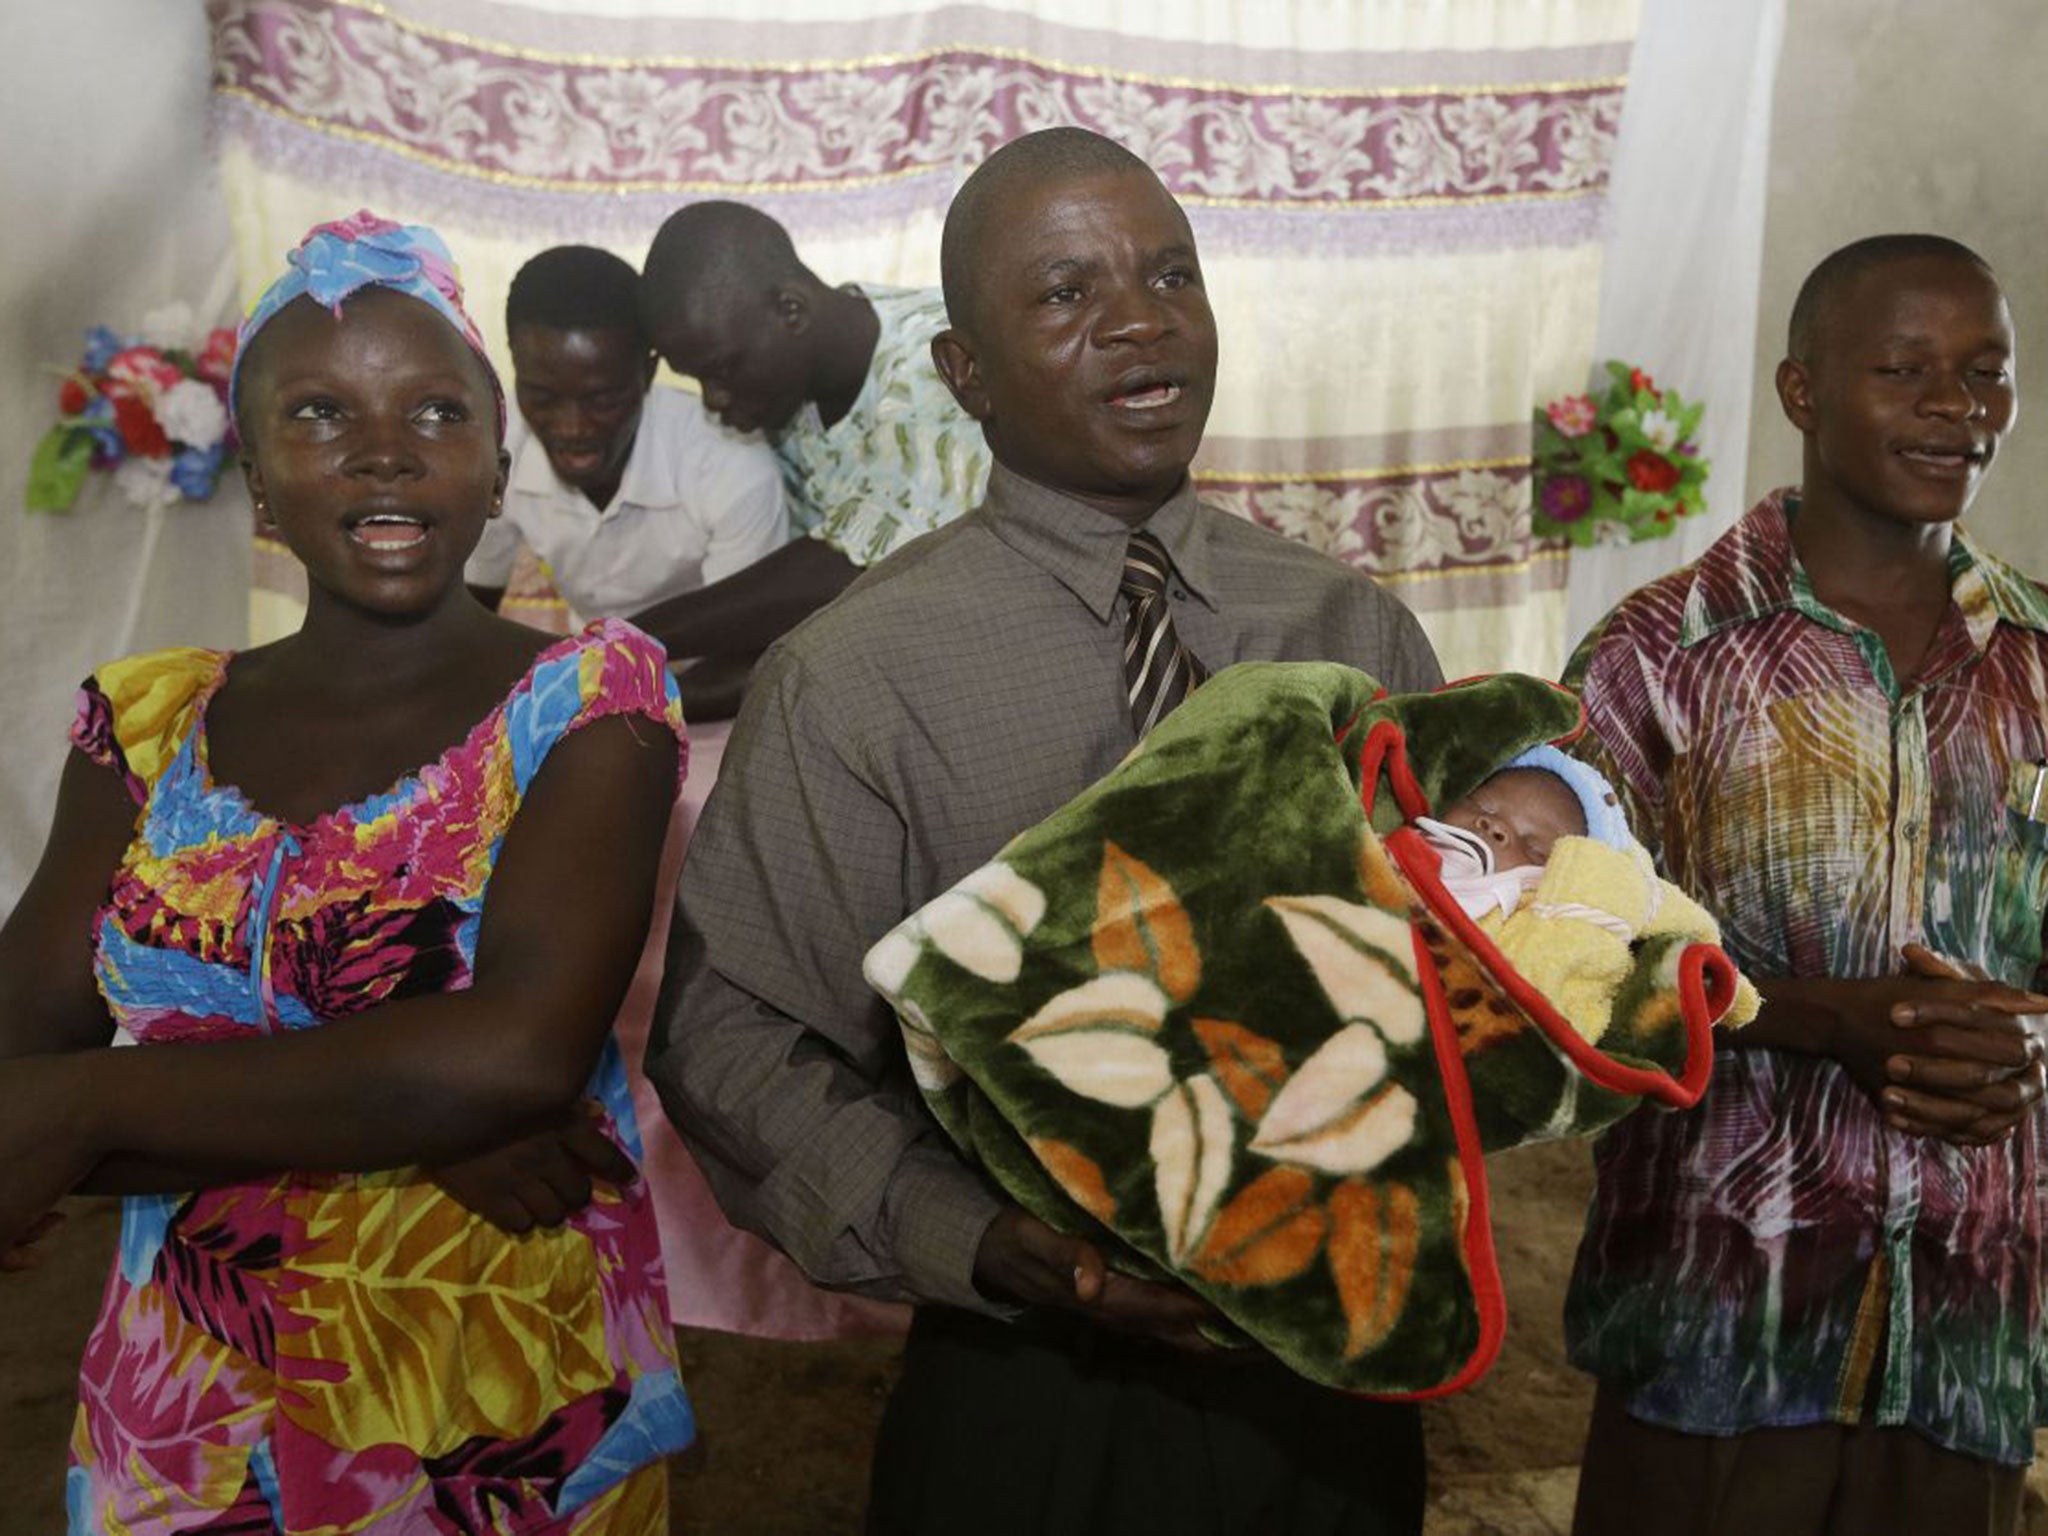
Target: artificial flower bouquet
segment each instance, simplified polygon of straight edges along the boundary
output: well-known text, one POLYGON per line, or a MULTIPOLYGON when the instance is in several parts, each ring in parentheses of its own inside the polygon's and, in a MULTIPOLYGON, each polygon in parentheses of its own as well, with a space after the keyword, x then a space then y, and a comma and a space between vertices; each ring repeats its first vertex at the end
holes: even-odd
POLYGON ((1539 537, 1559 538, 1578 546, 1643 541, 1668 534, 1679 519, 1704 509, 1703 487, 1709 468, 1695 441, 1704 403, 1686 403, 1674 389, 1660 389, 1645 371, 1612 360, 1605 365, 1611 381, 1601 395, 1575 394, 1555 400, 1535 415, 1533 532, 1539 537))
POLYGON ((234 329, 224 326, 201 334, 188 306, 175 304, 147 315, 139 334, 122 337, 104 325, 89 328, 79 364, 64 376, 58 388, 59 419, 42 438, 31 461, 26 500, 30 511, 61 512, 70 510, 90 470, 109 470, 128 501, 144 510, 180 500, 203 501, 213 493, 227 455, 231 428, 226 399, 235 346, 234 329))

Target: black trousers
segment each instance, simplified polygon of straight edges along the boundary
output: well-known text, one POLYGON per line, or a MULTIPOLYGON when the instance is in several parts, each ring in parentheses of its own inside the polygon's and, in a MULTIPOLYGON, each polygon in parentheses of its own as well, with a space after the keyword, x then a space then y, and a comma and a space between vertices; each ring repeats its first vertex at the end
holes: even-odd
POLYGON ((928 1307, 918 1311, 905 1348, 903 1374, 882 1422, 870 1491, 869 1536, 1150 1536, 1414 1536, 1422 1529, 1425 1475, 1420 1418, 1414 1405, 1376 1403, 1313 1386, 1265 1357, 1200 1356, 1051 1314, 1009 1324, 950 1309, 928 1307))

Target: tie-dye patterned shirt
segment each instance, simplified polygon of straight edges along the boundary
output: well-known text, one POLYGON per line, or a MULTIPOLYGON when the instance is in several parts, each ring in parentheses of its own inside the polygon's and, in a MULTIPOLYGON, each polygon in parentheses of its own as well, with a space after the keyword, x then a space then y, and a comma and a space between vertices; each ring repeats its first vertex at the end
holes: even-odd
MULTIPOLYGON (((643 1181, 608 1186, 559 1228, 511 1237, 469 1213, 414 1167, 363 1174, 292 1174, 125 1202, 119 1252, 84 1358, 68 1485, 72 1533, 637 1531, 665 1528, 666 1456, 689 1442, 693 1420, 678 1379, 652 1204, 643 1181)), ((145 653, 102 669, 82 690, 73 743, 122 778, 138 806, 136 829, 93 928, 96 977, 113 1017, 148 1050, 296 1032, 397 999, 467 988, 492 867, 522 798, 556 742, 590 722, 623 712, 681 733, 680 707, 659 646, 621 621, 604 621, 543 651, 501 704, 458 745, 389 790, 295 827, 266 815, 209 773, 204 719, 230 657, 192 648, 145 653)), ((588 1090, 605 1131, 638 1160, 638 1132, 619 1050, 607 1044, 588 1090)))
POLYGON ((979 424, 960 409, 931 359, 930 342, 948 323, 942 295, 937 289, 897 289, 862 283, 855 290, 872 304, 881 327, 862 389, 845 416, 827 428, 812 402, 772 441, 782 464, 795 529, 825 541, 859 567, 873 564, 914 538, 952 521, 980 503, 988 477, 989 455, 979 424))
MULTIPOLYGON (((2033 985, 2040 965, 2048 869, 2048 600, 2034 584, 1957 536, 1951 547, 1952 602, 1917 676, 1901 685, 1879 638, 1819 603, 1790 543, 1791 492, 1767 497, 1693 565, 1631 594, 1581 646, 1566 679, 1583 691, 1600 759, 1665 872, 1715 912, 1731 957, 1755 977, 1867 978, 1900 972, 1900 947, 1915 940, 2018 985, 2033 985)), ((1598 1144, 1598 1188, 1567 1304, 1567 1343, 1576 1364, 1625 1390, 1632 1414, 1697 1434, 1832 1421, 1909 1425, 1945 1446, 2010 1465, 2027 1462, 2048 1398, 2043 1183, 2048 1167, 2048 1117, 2038 1113, 2002 1146, 1971 1150, 1893 1132, 1843 1068, 1825 1059, 1754 1048, 1720 1052, 1707 1098, 1688 1114, 1636 1113, 1598 1144)))

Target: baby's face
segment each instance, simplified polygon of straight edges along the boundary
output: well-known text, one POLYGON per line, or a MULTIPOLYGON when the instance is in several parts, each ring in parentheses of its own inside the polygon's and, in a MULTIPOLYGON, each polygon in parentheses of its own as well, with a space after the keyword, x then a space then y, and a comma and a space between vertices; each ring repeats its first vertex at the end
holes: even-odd
POLYGON ((1467 796, 1436 812, 1436 819, 1479 836, 1492 846, 1496 871, 1547 863, 1554 841, 1563 836, 1584 836, 1588 829, 1578 797, 1558 775, 1538 768, 1509 769, 1493 775, 1467 796))

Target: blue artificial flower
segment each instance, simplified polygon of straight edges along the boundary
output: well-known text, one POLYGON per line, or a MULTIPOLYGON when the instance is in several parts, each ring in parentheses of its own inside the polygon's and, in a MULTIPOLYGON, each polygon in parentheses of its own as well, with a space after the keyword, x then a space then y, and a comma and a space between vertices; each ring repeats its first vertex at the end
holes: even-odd
POLYGON ((82 367, 87 373, 97 374, 102 372, 114 356, 128 344, 125 340, 105 325, 94 325, 85 331, 86 345, 82 360, 82 367))
POLYGON ((113 403, 103 396, 96 395, 79 414, 79 419, 93 439, 92 463, 95 468, 106 468, 119 463, 127 456, 126 446, 114 424, 113 403))
POLYGON ((185 499, 195 501, 206 500, 212 493, 218 478, 224 454, 223 445, 217 443, 207 448, 189 447, 180 450, 173 456, 169 478, 185 499))

